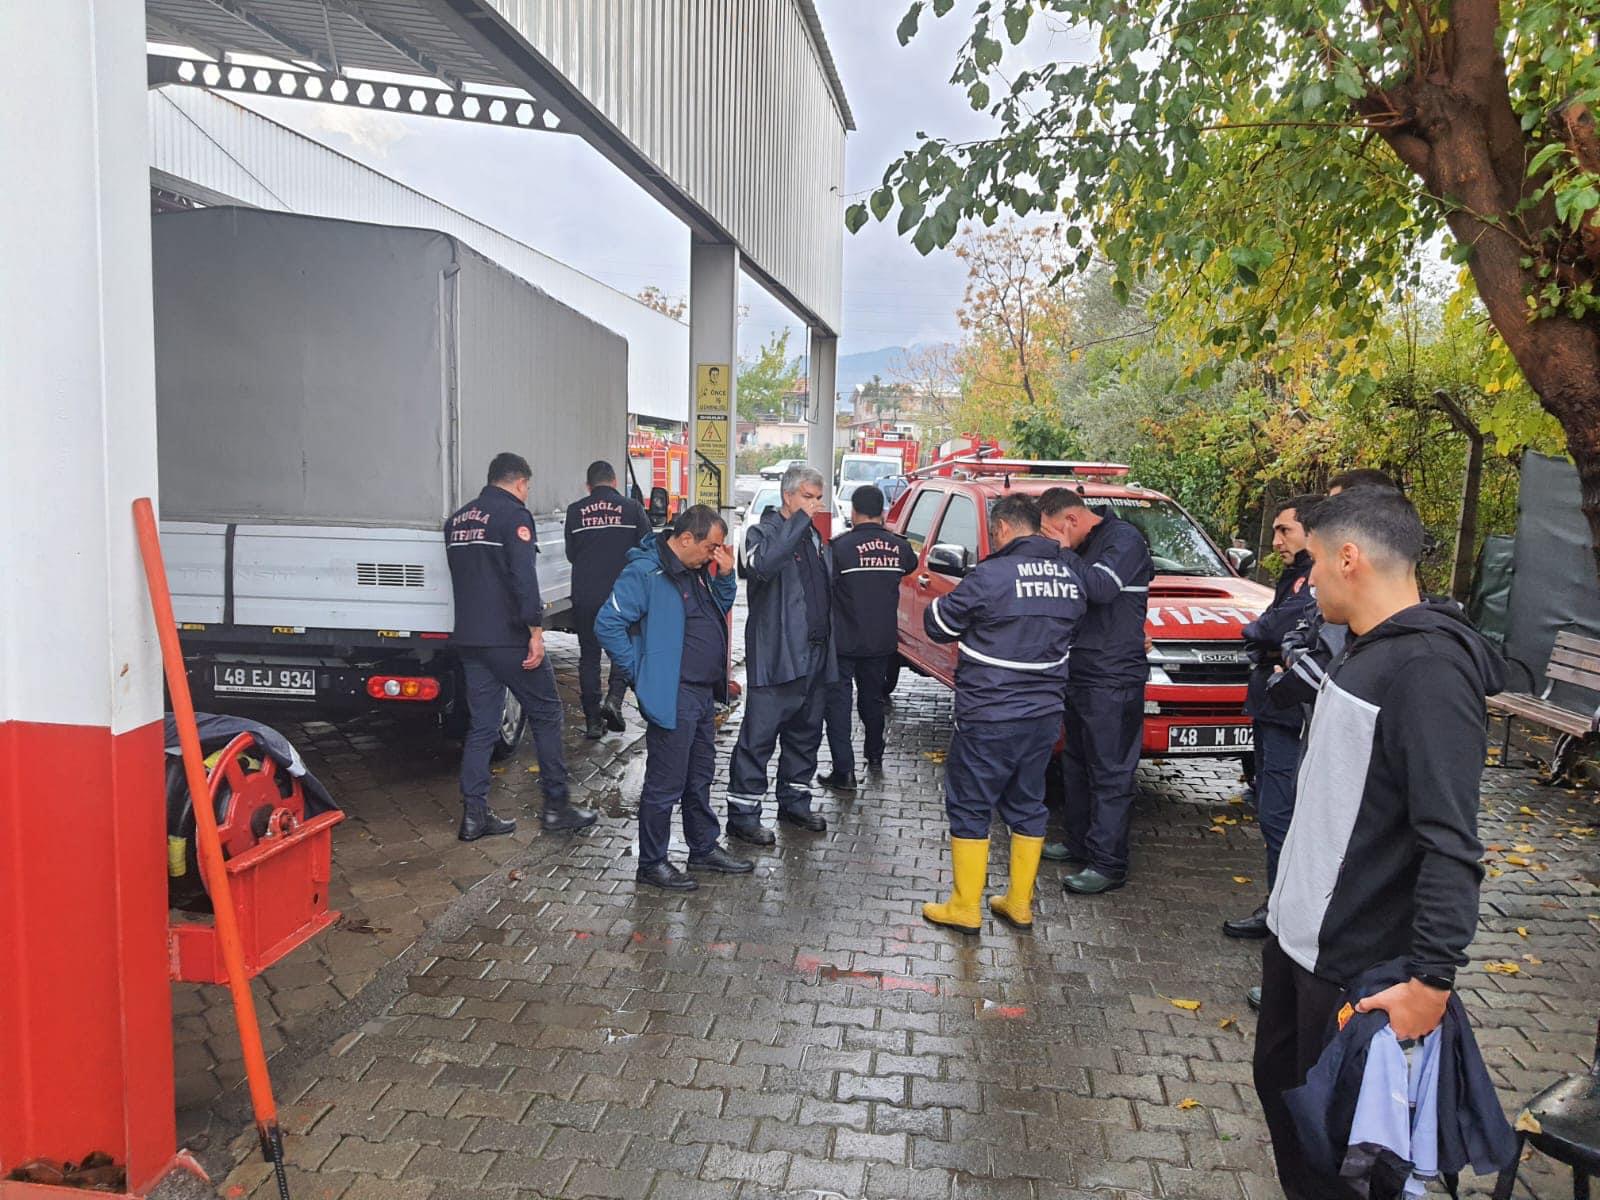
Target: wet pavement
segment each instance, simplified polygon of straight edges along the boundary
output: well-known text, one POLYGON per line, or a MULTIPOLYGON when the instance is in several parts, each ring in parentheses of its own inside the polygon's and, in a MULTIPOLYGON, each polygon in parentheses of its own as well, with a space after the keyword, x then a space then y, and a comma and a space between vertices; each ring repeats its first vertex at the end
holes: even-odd
MULTIPOLYGON (((703 876, 698 893, 668 894, 634 884, 632 805, 642 767, 641 725, 596 744, 568 738, 575 779, 607 815, 586 836, 542 836, 531 744, 498 777, 497 807, 523 817, 517 835, 464 847, 454 840, 455 764, 449 747, 386 724, 285 726, 351 815, 336 834, 334 903, 346 912, 341 926, 266 974, 257 990, 289 1042, 274 1063, 296 1199, 581 1197, 672 1198, 1177 1197, 1249 1200, 1279 1196, 1249 1075, 1254 1022, 1241 993, 1254 979, 1259 946, 1222 938, 1218 924, 1255 906, 1264 868, 1259 834, 1239 804, 1236 766, 1214 759, 1142 768, 1133 880, 1125 890, 1092 900, 1064 897, 1055 864, 1041 870, 1036 930, 1027 935, 990 921, 976 939, 924 925, 917 906, 949 884, 940 766, 951 719, 948 693, 907 674, 892 712, 885 774, 851 799, 822 795, 825 835, 779 827, 777 848, 759 853, 754 877, 703 876)), ((1543 789, 1528 769, 1486 771, 1483 830, 1491 849, 1480 935, 1460 986, 1509 1111, 1558 1075, 1586 1067, 1600 1010, 1600 804, 1592 793, 1543 789)), ((239 1092, 231 1017, 221 989, 178 988, 179 1082, 185 1133, 201 1147, 228 1197, 277 1195, 253 1148, 239 1092)), ((1534 1161, 1527 1174, 1537 1196, 1568 1195, 1571 1187, 1534 1161)), ((552 637, 565 692, 572 686, 573 640, 552 637)), ((737 709, 719 737, 719 786, 737 725, 737 709)), ((1004 834, 993 841, 994 879, 1004 879, 1004 834)))

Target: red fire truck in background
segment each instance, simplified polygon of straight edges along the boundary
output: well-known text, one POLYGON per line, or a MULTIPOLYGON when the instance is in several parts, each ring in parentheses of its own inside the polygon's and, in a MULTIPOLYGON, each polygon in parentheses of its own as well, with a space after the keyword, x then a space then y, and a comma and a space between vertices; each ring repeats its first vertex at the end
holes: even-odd
POLYGON ((668 518, 674 517, 688 502, 690 478, 687 443, 682 437, 670 439, 659 436, 637 433, 630 438, 628 454, 634 482, 638 487, 645 501, 655 487, 664 488, 669 496, 668 518))
POLYGON ((853 440, 852 451, 859 453, 883 457, 893 453, 900 457, 903 471, 909 473, 917 469, 920 459, 920 446, 909 426, 866 426, 857 432, 853 440))

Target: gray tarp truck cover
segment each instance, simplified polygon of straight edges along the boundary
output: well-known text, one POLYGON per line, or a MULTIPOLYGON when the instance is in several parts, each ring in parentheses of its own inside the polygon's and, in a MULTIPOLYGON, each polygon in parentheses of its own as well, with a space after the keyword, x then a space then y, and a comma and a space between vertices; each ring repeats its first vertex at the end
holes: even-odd
POLYGON ((481 489, 488 460, 501 449, 522 453, 535 471, 529 507, 537 514, 552 513, 581 491, 584 467, 596 457, 621 463, 626 447, 627 342, 442 233, 221 206, 153 218, 160 497, 163 520, 437 528, 457 503, 481 489))

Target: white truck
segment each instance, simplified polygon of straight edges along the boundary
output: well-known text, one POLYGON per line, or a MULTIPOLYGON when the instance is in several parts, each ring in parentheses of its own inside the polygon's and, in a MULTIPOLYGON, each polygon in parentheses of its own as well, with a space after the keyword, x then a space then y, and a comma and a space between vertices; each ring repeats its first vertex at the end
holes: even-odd
POLYGON ((851 510, 850 499, 856 488, 865 484, 877 484, 886 479, 902 474, 904 469, 901 453, 890 450, 874 454, 850 452, 842 456, 835 481, 835 508, 841 528, 849 528, 851 510))
MULTIPOLYGON (((200 706, 285 705, 339 714, 381 707, 428 714, 460 732, 465 718, 459 666, 449 646, 454 606, 440 527, 448 514, 481 489, 490 457, 504 449, 525 455, 534 471, 529 506, 537 518, 539 577, 549 625, 559 627, 569 607, 569 567, 562 549, 563 504, 581 491, 584 468, 595 458, 626 461, 627 341, 441 233, 231 208, 157 215, 153 221, 161 534, 192 688, 200 706)), ((503 753, 515 747, 525 718, 509 695, 500 732, 503 753)))

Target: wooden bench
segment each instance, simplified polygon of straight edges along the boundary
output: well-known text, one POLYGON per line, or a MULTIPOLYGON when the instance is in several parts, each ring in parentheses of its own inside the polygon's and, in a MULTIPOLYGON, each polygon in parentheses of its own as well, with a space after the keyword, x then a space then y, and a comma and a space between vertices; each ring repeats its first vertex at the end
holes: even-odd
POLYGON ((1554 783, 1565 779, 1580 749, 1600 733, 1600 706, 1588 711, 1578 711, 1549 700, 1550 692, 1556 682, 1572 684, 1591 693, 1600 694, 1600 640, 1561 630, 1557 635, 1546 670, 1547 685, 1542 695, 1506 692, 1488 697, 1488 714, 1504 718, 1505 732, 1500 761, 1505 764, 1509 750, 1512 719, 1518 719, 1559 733, 1548 781, 1554 783))

